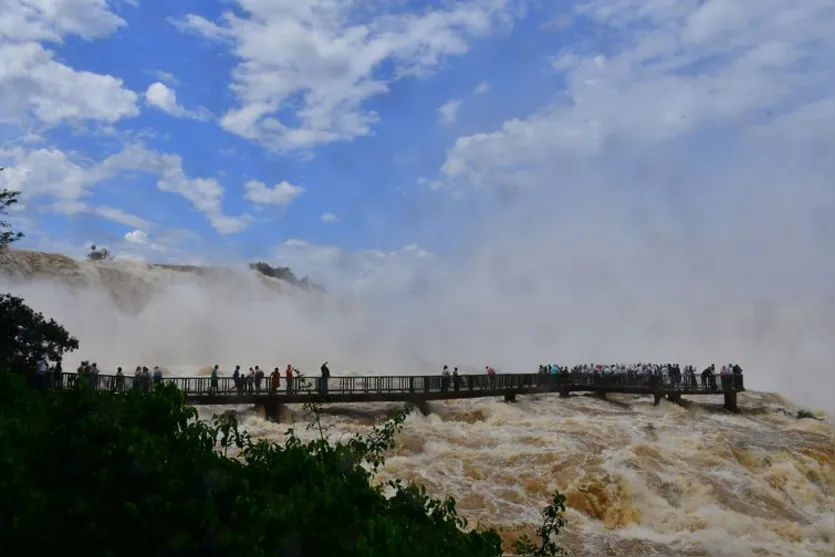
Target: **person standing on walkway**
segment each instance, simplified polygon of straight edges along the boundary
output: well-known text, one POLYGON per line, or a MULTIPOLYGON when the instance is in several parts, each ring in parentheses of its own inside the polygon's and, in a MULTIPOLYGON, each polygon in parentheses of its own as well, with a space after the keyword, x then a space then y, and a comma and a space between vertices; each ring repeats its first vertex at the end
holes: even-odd
POLYGON ((255 375, 254 370, 251 366, 246 377, 246 391, 250 393, 254 391, 254 383, 255 375))
POLYGON ((88 377, 90 386, 94 389, 98 389, 99 383, 99 370, 95 361, 91 366, 88 372, 88 377))
POLYGON ((150 392, 151 380, 151 376, 147 366, 142 366, 142 370, 140 378, 141 386, 141 390, 146 393, 150 392))
POLYGON ((217 394, 218 390, 218 386, 219 376, 218 378, 219 371, 219 367, 216 363, 211 370, 210 382, 210 386, 209 393, 212 394, 217 394))
POLYGON ((292 395, 293 389, 293 368, 291 364, 288 364, 285 371, 286 383, 286 391, 287 395, 292 395))
POLYGON ((328 387, 329 379, 331 374, 326 361, 322 365, 320 369, 321 373, 320 382, 320 386, 319 391, 321 396, 327 396, 328 392, 328 387))
POLYGON ((442 370, 441 379, 441 391, 445 392, 449 389, 450 373, 447 365, 444 365, 442 370))
POLYGON ((233 374, 233 379, 234 385, 238 393, 238 394, 242 394, 242 382, 243 380, 239 365, 236 365, 233 374))
POLYGON ((264 373, 257 364, 255 367, 255 387, 256 393, 260 393, 260 389, 264 378, 264 373))
POLYGON ((485 367, 488 378, 489 387, 492 389, 496 389, 496 374, 495 369, 488 365, 485 367))

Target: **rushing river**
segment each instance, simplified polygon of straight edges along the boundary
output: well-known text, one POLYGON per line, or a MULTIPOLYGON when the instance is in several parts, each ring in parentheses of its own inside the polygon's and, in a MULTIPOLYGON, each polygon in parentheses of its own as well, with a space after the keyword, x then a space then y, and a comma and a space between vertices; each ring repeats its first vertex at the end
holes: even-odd
MULTIPOLYGON (((832 556, 835 552, 835 444, 832 415, 818 410, 818 419, 797 419, 798 407, 779 395, 750 391, 739 396, 740 415, 724 412, 721 397, 693 397, 678 406, 665 401, 653 407, 651 398, 616 395, 605 401, 580 395, 561 400, 555 395, 523 396, 515 403, 483 399, 431 403, 431 415, 411 414, 378 480, 397 478, 422 482, 434 496, 455 496, 460 512, 474 524, 481 520, 497 526, 507 541, 532 531, 551 491, 558 489, 568 497, 568 526, 559 541, 575 555, 660 556, 832 556)), ((351 304, 305 295, 304 302, 290 301, 286 284, 242 274, 207 273, 199 268, 158 268, 120 263, 91 265, 60 256, 31 252, 14 252, 4 257, 0 270, 9 278, 6 287, 63 324, 80 339, 82 349, 66 360, 69 369, 81 358, 96 360, 105 373, 117 366, 163 365, 170 375, 193 375, 217 360, 226 374, 242 353, 249 357, 240 364, 269 368, 291 362, 304 370, 317 369, 321 353, 328 354, 335 375, 342 375, 341 362, 357 361, 354 374, 382 368, 388 373, 414 373, 415 362, 401 357, 403 369, 392 365, 405 348, 387 336, 388 323, 376 324, 351 304), (386 340, 368 340, 375 330, 386 340)), ((689 353, 734 345, 759 363, 747 365, 746 385, 755 389, 783 389, 808 401, 831 401, 821 380, 832 374, 818 364, 831 360, 831 306, 772 314, 768 329, 751 336, 745 316, 711 335, 710 322, 692 324, 700 336, 690 345, 689 353), (764 372, 766 364, 782 366, 782 358, 795 362, 797 381, 764 372)), ((328 407, 326 421, 334 437, 366 431, 396 405, 341 405, 328 407)), ((300 407, 285 407, 282 424, 267 422, 252 408, 238 408, 245 428, 255 435, 281 442, 290 423, 308 421, 300 407)), ((202 408, 204 418, 219 409, 202 408)))
MULTIPOLYGON (((583 395, 561 400, 557 395, 526 396, 511 404, 493 398, 431 403, 431 415, 411 414, 379 478, 421 481, 434 496, 455 496, 460 512, 474 524, 481 520, 497 526, 506 541, 531 532, 550 493, 557 488, 568 497, 568 525, 560 542, 575 555, 660 556, 832 556, 835 542, 835 462, 832 418, 797 420, 797 407, 777 395, 751 392, 740 395, 741 415, 731 415, 721 409, 722 397, 702 397, 679 406, 665 401, 655 408, 650 397, 611 395, 607 402, 583 395)), ((368 431, 372 423, 385 417, 396 405, 330 405, 325 421, 334 440, 345 434, 368 431)), ((280 425, 265 421, 258 411, 241 408, 242 423, 253 435, 281 442, 290 423, 304 424, 309 418, 299 406, 285 408, 280 425)), ((314 434, 298 427, 303 437, 314 434)), ((217 409, 203 408, 203 416, 217 409)))

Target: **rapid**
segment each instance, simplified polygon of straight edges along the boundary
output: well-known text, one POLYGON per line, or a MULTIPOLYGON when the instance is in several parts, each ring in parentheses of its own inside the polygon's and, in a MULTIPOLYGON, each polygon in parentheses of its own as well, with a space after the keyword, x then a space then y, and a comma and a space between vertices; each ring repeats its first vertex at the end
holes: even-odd
MULTIPOLYGON (((487 398, 431 403, 429 416, 411 413, 379 478, 421 481, 434 496, 455 496, 459 510, 474 525, 481 521, 496 525, 507 542, 533 530, 550 491, 558 489, 568 497, 568 525, 559 542, 574 555, 698 556, 827 556, 835 554, 835 432, 831 407, 831 393, 805 397, 816 385, 797 386, 808 377, 799 370, 780 370, 783 376, 758 377, 758 366, 742 362, 750 391, 739 396, 740 415, 724 412, 721 397, 704 397, 653 406, 651 398, 611 394, 607 401, 582 396, 560 399, 555 395, 525 396, 513 404, 487 398), (810 410, 815 417, 798 419, 799 410, 810 410), (772 394, 761 390, 780 391, 783 384, 790 393, 772 394), (798 381, 781 380, 797 372, 798 381)), ((327 358, 335 374, 438 372, 437 362, 461 365, 480 362, 446 362, 439 352, 405 346, 390 325, 352 300, 332 295, 303 294, 279 281, 243 272, 180 267, 157 267, 128 262, 81 263, 62 256, 17 250, 3 255, 0 287, 26 299, 36 309, 57 320, 79 338, 82 349, 66 358, 65 369, 72 369, 81 358, 96 361, 105 374, 118 366, 161 365, 169 375, 196 375, 215 362, 228 374, 234 364, 272 366, 290 363, 311 374, 327 358)), ((324 419, 334 440, 348 433, 366 431, 396 405, 328 405, 324 419)), ((237 408, 245 427, 254 435, 281 442, 287 427, 309 421, 302 408, 288 407, 278 424, 265 421, 257 408, 237 408)), ((769 333, 776 339, 800 320, 818 322, 820 333, 831 332, 832 314, 817 307, 818 315, 799 317, 797 307, 773 315, 769 333)), ((216 408, 200 408, 201 416, 209 417, 216 408)), ((705 364, 709 356, 683 363, 705 364)), ((316 433, 298 427, 304 437, 316 433)))

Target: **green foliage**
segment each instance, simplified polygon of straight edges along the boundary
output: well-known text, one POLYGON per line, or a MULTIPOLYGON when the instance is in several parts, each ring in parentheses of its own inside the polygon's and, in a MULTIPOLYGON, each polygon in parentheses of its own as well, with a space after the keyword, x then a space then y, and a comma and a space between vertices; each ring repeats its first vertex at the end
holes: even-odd
POLYGON ((4 369, 19 370, 24 358, 30 360, 39 356, 43 356, 56 362, 64 353, 78 348, 78 341, 53 319, 47 320, 41 312, 36 312, 24 303, 23 299, 7 294, 0 294, 0 366, 4 369))
POLYGON ((515 542, 514 547, 515 552, 519 555, 546 556, 563 556, 567 553, 554 542, 553 538, 565 527, 566 523, 564 517, 566 500, 564 495, 558 492, 553 495, 552 502, 541 511, 543 522, 537 530, 538 542, 534 542, 526 535, 515 542))
POLYGON ((482 529, 463 531, 467 521, 457 515, 454 499, 433 500, 421 486, 392 482, 384 486, 371 485, 372 476, 406 417, 405 411, 375 429, 371 434, 332 444, 323 437, 304 443, 291 429, 283 445, 254 440, 240 430, 232 414, 216 417, 211 424, 196 420, 196 411, 185 404, 184 395, 171 385, 159 385, 150 395, 132 391, 117 395, 79 387, 65 392, 36 393, 28 390, 18 376, 0 373, 0 525, 0 554, 14 555, 22 547, 31 555, 61 554, 66 551, 91 556, 203 555, 244 556, 288 555, 393 556, 500 556, 502 543, 495 531, 482 529))
MULTIPOLYGON (((307 444, 289 429, 283 445, 254 440, 239 428, 233 413, 216 416, 210 424, 198 420, 196 410, 185 403, 185 395, 170 384, 157 385, 151 394, 132 390, 117 394, 94 390, 81 380, 70 390, 35 392, 18 373, 0 373, 0 555, 61 555, 69 552, 90 557, 171 556, 207 555, 236 557, 291 556, 422 557, 426 556, 473 557, 502 555, 501 540, 494 530, 479 528, 465 531, 468 522, 457 514, 454 500, 429 498, 424 487, 395 481, 379 487, 371 483, 407 416, 406 410, 373 429, 371 434, 336 443, 328 442, 318 402, 308 404, 320 436, 307 444)), ((79 345, 61 326, 25 305, 21 298, 0 294, 0 369, 19 370, 20 358, 45 355, 54 360, 79 345)), ((555 555, 560 550, 549 540, 563 525, 564 498, 559 494, 545 511, 540 544, 517 544, 517 549, 537 555, 555 555)), ((22 237, 0 221, 0 250, 22 237)), ((0 215, 17 201, 17 193, 0 191, 0 215)), ((91 260, 109 259, 108 252, 92 246, 91 260)))
POLYGON ((820 421, 824 421, 820 417, 816 416, 813 412, 806 410, 799 410, 797 414, 797 420, 808 419, 812 419, 820 421))
POLYGON ((90 247, 90 251, 87 256, 87 259, 91 261, 107 261, 113 259, 112 255, 107 248, 99 248, 94 244, 90 247))
POLYGON ((326 291, 323 286, 312 281, 307 277, 303 277, 302 279, 298 279, 289 267, 273 267, 263 261, 249 264, 249 268, 266 276, 286 281, 306 290, 313 290, 322 292, 326 291))
MULTIPOLYGON (((11 231, 11 225, 6 221, 0 220, 0 251, 9 245, 23 238, 23 233, 11 231)), ((16 191, 0 190, 0 215, 7 215, 10 207, 19 202, 18 198, 21 192, 16 191)))
MULTIPOLYGON (((0 369, 21 370, 24 359, 31 361, 34 357, 45 356, 54 361, 64 353, 78 348, 78 341, 74 338, 62 327, 52 319, 47 320, 42 313, 36 312, 26 305, 23 299, 7 294, 0 294, 0 369)), ((23 234, 11 231, 8 223, 0 220, 0 251, 7 249, 10 244, 22 238, 23 234)), ((18 202, 19 193, 0 189, 0 215, 7 215, 9 207, 18 202)))

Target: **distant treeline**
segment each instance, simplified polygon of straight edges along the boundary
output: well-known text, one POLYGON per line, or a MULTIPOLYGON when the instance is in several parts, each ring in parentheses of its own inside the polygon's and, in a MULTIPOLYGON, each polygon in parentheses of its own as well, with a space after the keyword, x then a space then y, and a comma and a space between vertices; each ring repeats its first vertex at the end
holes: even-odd
POLYGON ((306 276, 300 279, 298 279, 289 267, 273 267, 265 262, 259 261, 260 262, 250 264, 249 268, 258 272, 266 276, 282 280, 288 282, 306 290, 325 292, 325 288, 321 285, 312 281, 306 276))
MULTIPOLYGON (((292 270, 288 267, 274 267, 262 261, 249 264, 249 268, 267 276, 285 281, 303 289, 310 291, 314 291, 325 292, 325 288, 320 284, 314 282, 306 276, 300 279, 296 277, 292 270)), ((105 248, 99 248, 95 244, 90 247, 87 259, 94 262, 101 261, 109 261, 113 259, 112 254, 105 248)))
POLYGON ((90 251, 87 256, 87 259, 91 261, 108 261, 114 258, 107 248, 99 248, 94 244, 90 247, 90 251))

